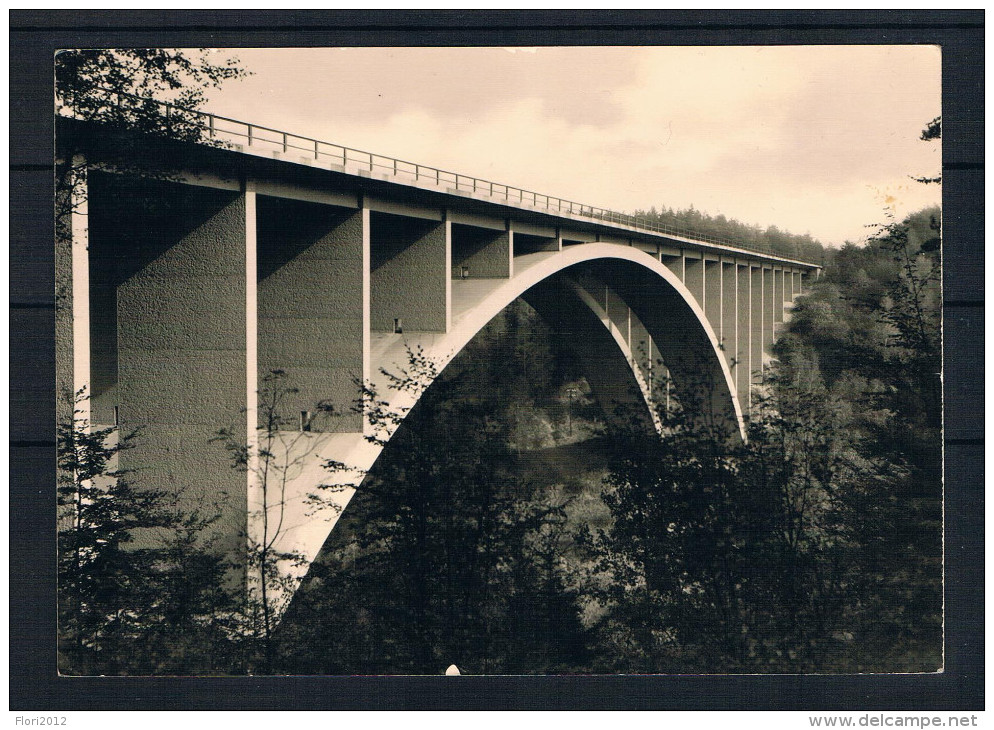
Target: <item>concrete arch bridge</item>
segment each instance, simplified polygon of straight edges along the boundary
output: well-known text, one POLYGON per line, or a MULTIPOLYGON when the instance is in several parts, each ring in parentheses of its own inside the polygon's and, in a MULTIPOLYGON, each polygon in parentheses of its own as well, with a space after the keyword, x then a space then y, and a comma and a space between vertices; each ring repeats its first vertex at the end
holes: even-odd
POLYGON ((382 372, 404 369, 411 349, 422 353, 440 370, 505 306, 521 296, 570 341, 585 369, 594 394, 606 407, 629 396, 632 382, 650 407, 668 383, 676 396, 699 385, 702 372, 713 385, 702 406, 734 436, 741 435, 754 385, 761 382, 770 347, 793 302, 820 267, 693 234, 650 227, 630 217, 510 187, 217 118, 203 117, 207 144, 119 131, 68 118, 58 118, 59 149, 68 184, 58 191, 57 282, 73 303, 57 311, 58 375, 61 386, 87 387, 90 422, 144 427, 141 447, 121 454, 122 466, 140 468, 143 485, 183 491, 184 499, 218 501, 224 513, 216 525, 222 544, 235 548, 248 535, 302 555, 304 568, 313 559, 380 449, 366 438, 377 431, 367 414, 349 412, 359 378, 401 413, 414 405, 424 388, 393 390, 382 372), (263 484, 255 472, 233 470, 212 436, 225 425, 257 449, 265 375, 276 368, 285 371, 298 392, 282 394, 277 444, 283 450, 279 484, 263 484), (331 459, 347 466, 335 503, 316 506, 307 498, 329 475, 322 465, 331 459), (338 414, 328 418, 314 408, 321 401, 333 404, 338 414))

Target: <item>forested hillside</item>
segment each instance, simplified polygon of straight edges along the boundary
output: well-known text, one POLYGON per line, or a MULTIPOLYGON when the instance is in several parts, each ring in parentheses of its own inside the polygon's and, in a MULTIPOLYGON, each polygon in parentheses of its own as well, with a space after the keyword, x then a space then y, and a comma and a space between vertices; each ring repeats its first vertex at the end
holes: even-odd
POLYGON ((692 206, 686 209, 675 210, 671 208, 636 210, 633 214, 653 224, 664 225, 717 237, 737 246, 766 252, 793 259, 819 264, 823 262, 826 250, 822 244, 808 234, 799 235, 783 231, 772 225, 764 229, 757 225, 750 225, 720 214, 715 216, 699 211, 692 206))
POLYGON ((942 586, 940 316, 938 210, 930 210, 889 226, 865 248, 847 246, 830 259, 822 279, 799 301, 775 349, 779 362, 767 378, 762 411, 750 424, 748 446, 732 449, 679 413, 669 415, 670 434, 662 440, 629 436, 612 462, 606 500, 612 511, 613 528, 594 535, 593 550, 601 556, 600 570, 612 578, 600 601, 609 609, 600 636, 611 647, 612 671, 934 671, 941 667, 942 586))

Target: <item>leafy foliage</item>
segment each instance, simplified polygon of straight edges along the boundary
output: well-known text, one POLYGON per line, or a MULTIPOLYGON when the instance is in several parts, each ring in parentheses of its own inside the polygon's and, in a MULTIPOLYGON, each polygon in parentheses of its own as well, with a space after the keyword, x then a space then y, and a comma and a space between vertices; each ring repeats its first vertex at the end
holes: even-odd
POLYGON ((216 519, 212 504, 190 512, 177 509, 177 495, 139 487, 131 473, 117 467, 118 455, 134 447, 139 433, 121 433, 117 427, 92 427, 85 417, 86 393, 80 390, 72 398, 74 419, 58 426, 59 594, 60 671, 66 674, 162 674, 226 672, 232 664, 226 641, 232 628, 232 599, 225 589, 228 566, 198 535, 216 519))
POLYGON ((788 258, 822 264, 825 254, 823 245, 808 234, 800 235, 783 231, 772 225, 764 229, 758 226, 746 224, 720 214, 713 216, 691 207, 686 209, 660 208, 653 207, 647 211, 638 209, 634 214, 653 223, 677 227, 735 242, 742 247, 774 254, 788 258))
MULTIPOLYGON (((67 417, 58 424, 59 598, 60 671, 71 674, 205 674, 234 672, 242 665, 239 632, 237 570, 207 537, 220 512, 220 504, 203 504, 183 508, 183 487, 165 492, 142 487, 139 476, 118 466, 120 456, 140 443, 139 433, 122 433, 117 427, 97 426, 85 420, 87 392, 80 391, 67 397, 67 417)), ((56 58, 56 111, 105 125, 196 140, 202 136, 187 114, 163 116, 163 107, 151 102, 127 103, 133 94, 194 108, 204 103, 206 89, 245 75, 233 58, 215 64, 210 53, 160 49, 98 49, 62 51, 56 58)), ((85 214, 88 194, 88 168, 80 138, 61 134, 58 140, 56 225, 60 241, 68 243, 75 239, 73 213, 85 214)), ((56 297, 58 318, 68 317, 71 307, 65 278, 60 280, 56 297)), ((122 150, 121 171, 142 154, 134 150, 122 150)))
POLYGON ((237 58, 228 58, 215 62, 215 53, 204 48, 192 53, 186 50, 154 48, 150 49, 94 49, 61 51, 55 59, 57 112, 79 119, 151 133, 161 133, 189 141, 204 141, 208 131, 197 118, 186 111, 199 109, 205 103, 207 90, 246 76, 248 72, 239 67, 237 58))
MULTIPOLYGON (((272 671, 274 660, 274 632, 298 583, 297 570, 305 561, 301 553, 281 548, 280 543, 286 532, 284 526, 287 510, 287 490, 289 483, 309 455, 309 424, 300 424, 288 415, 287 400, 300 391, 289 382, 285 371, 276 369, 263 376, 257 396, 257 425, 252 439, 244 439, 235 428, 220 429, 214 439, 226 448, 233 468, 248 473, 255 488, 249 495, 248 529, 245 538, 246 552, 244 558, 245 592, 240 604, 240 638, 246 642, 250 671, 268 673, 272 671)), ((330 407, 322 402, 317 408, 330 411, 330 407)))
POLYGON ((929 141, 941 138, 941 116, 937 116, 927 124, 920 137, 921 141, 929 141))
MULTIPOLYGON (((208 90, 249 75, 233 57, 215 61, 214 51, 206 50, 161 49, 78 49, 61 51, 55 58, 55 107, 58 115, 96 123, 103 127, 104 133, 124 130, 191 142, 221 146, 196 112, 206 102, 208 90)), ((86 211, 88 165, 85 158, 87 142, 79 135, 60 131, 57 141, 57 165, 56 225, 62 238, 71 239, 71 214, 86 211)), ((109 160, 118 171, 140 168, 142 177, 170 179, 175 175, 170 171, 141 169, 141 161, 149 152, 143 142, 131 135, 119 135, 114 139, 115 159, 109 160)))
POLYGON ((698 425, 686 411, 660 414, 667 419, 663 439, 624 437, 612 465, 607 501, 614 522, 591 539, 609 588, 598 595, 608 610, 600 628, 603 645, 612 649, 611 671, 934 671, 941 666, 941 438, 938 212, 925 210, 900 223, 889 223, 865 249, 847 245, 831 259, 822 281, 800 301, 775 349, 779 363, 767 378, 746 446, 731 446, 698 425))
MULTIPOLYGON (((868 247, 847 246, 831 258, 821 280, 799 301, 775 349, 777 360, 759 394, 746 445, 736 443, 700 413, 711 383, 700 382, 701 402, 676 403, 659 412, 663 437, 635 429, 608 438, 608 476, 602 497, 610 517, 585 526, 574 506, 580 495, 521 462, 522 444, 505 409, 516 400, 548 418, 555 394, 574 374, 568 364, 555 368, 540 324, 513 310, 473 364, 445 373, 406 419, 325 549, 281 634, 287 670, 322 672, 437 672, 453 661, 467 672, 792 672, 933 671, 941 666, 941 516, 938 286, 937 211, 926 211, 885 226, 868 247), (355 624, 325 622, 315 638, 313 627, 329 614, 355 617, 355 624)), ((431 363, 416 355, 396 385, 436 378, 431 363)), ((397 426, 397 414, 381 413, 373 419, 397 426)), ((600 459, 589 440, 588 462, 600 459)))
MULTIPOLYGON (((213 504, 183 513, 176 494, 144 489, 116 461, 139 437, 84 421, 85 392, 72 398, 73 419, 59 426, 59 573, 60 669, 69 675, 250 672, 341 673, 437 673, 453 662, 469 673, 816 671, 934 671, 941 664, 941 223, 938 209, 886 223, 865 248, 848 245, 828 256, 814 240, 690 210, 639 214, 722 236, 787 257, 826 262, 824 277, 797 305, 775 350, 778 363, 768 376, 745 445, 732 442, 690 402, 662 411, 663 437, 637 430, 612 435, 603 501, 606 518, 578 526, 583 489, 537 472, 531 454, 571 441, 576 419, 589 463, 598 461, 590 435, 600 431, 575 364, 547 345, 550 335, 527 307, 512 307, 442 374, 421 351, 390 382, 397 391, 430 389, 411 413, 397 413, 368 386, 361 393, 375 443, 392 445, 371 471, 280 625, 295 555, 278 550, 287 481, 306 436, 286 421, 282 402, 294 391, 279 370, 265 378, 259 396, 261 421, 252 441, 230 428, 219 433, 235 468, 253 473, 263 504, 245 556, 229 562, 201 537, 216 518, 213 504)), ((57 62, 57 101, 84 119, 198 140, 204 131, 183 113, 166 118, 159 105, 110 103, 111 96, 137 94, 196 109, 209 87, 245 74, 235 64, 169 50, 67 51, 57 62)), ((85 169, 63 164, 63 192, 85 183, 85 169)), ((940 136, 937 118, 921 138, 940 136)))

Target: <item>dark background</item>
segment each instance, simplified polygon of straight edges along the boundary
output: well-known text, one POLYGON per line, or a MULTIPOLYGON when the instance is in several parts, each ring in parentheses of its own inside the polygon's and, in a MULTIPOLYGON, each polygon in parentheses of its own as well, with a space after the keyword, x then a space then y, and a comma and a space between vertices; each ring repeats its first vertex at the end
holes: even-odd
POLYGON ((984 11, 83 11, 10 11, 10 710, 331 709, 608 709, 980 710, 984 708, 983 393, 983 337, 984 11), (461 677, 113 678, 57 677, 55 654, 55 468, 53 142, 53 54, 59 48, 116 47, 177 47, 462 45, 763 45, 767 44, 935 44, 942 45, 944 296, 946 643, 945 672, 933 675, 820 676, 461 677))

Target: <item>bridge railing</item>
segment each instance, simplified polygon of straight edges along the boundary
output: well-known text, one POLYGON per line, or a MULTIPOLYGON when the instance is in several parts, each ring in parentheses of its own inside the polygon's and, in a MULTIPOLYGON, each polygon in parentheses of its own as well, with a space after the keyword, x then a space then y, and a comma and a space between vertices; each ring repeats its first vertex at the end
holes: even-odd
POLYGON ((673 235, 699 242, 772 254, 771 247, 746 241, 729 239, 684 227, 669 225, 640 217, 463 174, 369 152, 223 116, 182 107, 173 103, 97 87, 78 98, 63 99, 56 109, 60 115, 94 121, 140 126, 144 130, 218 147, 292 153, 320 162, 328 162, 350 173, 386 174, 418 184, 430 184, 450 190, 485 196, 497 202, 505 202, 622 225, 649 232, 673 235))

